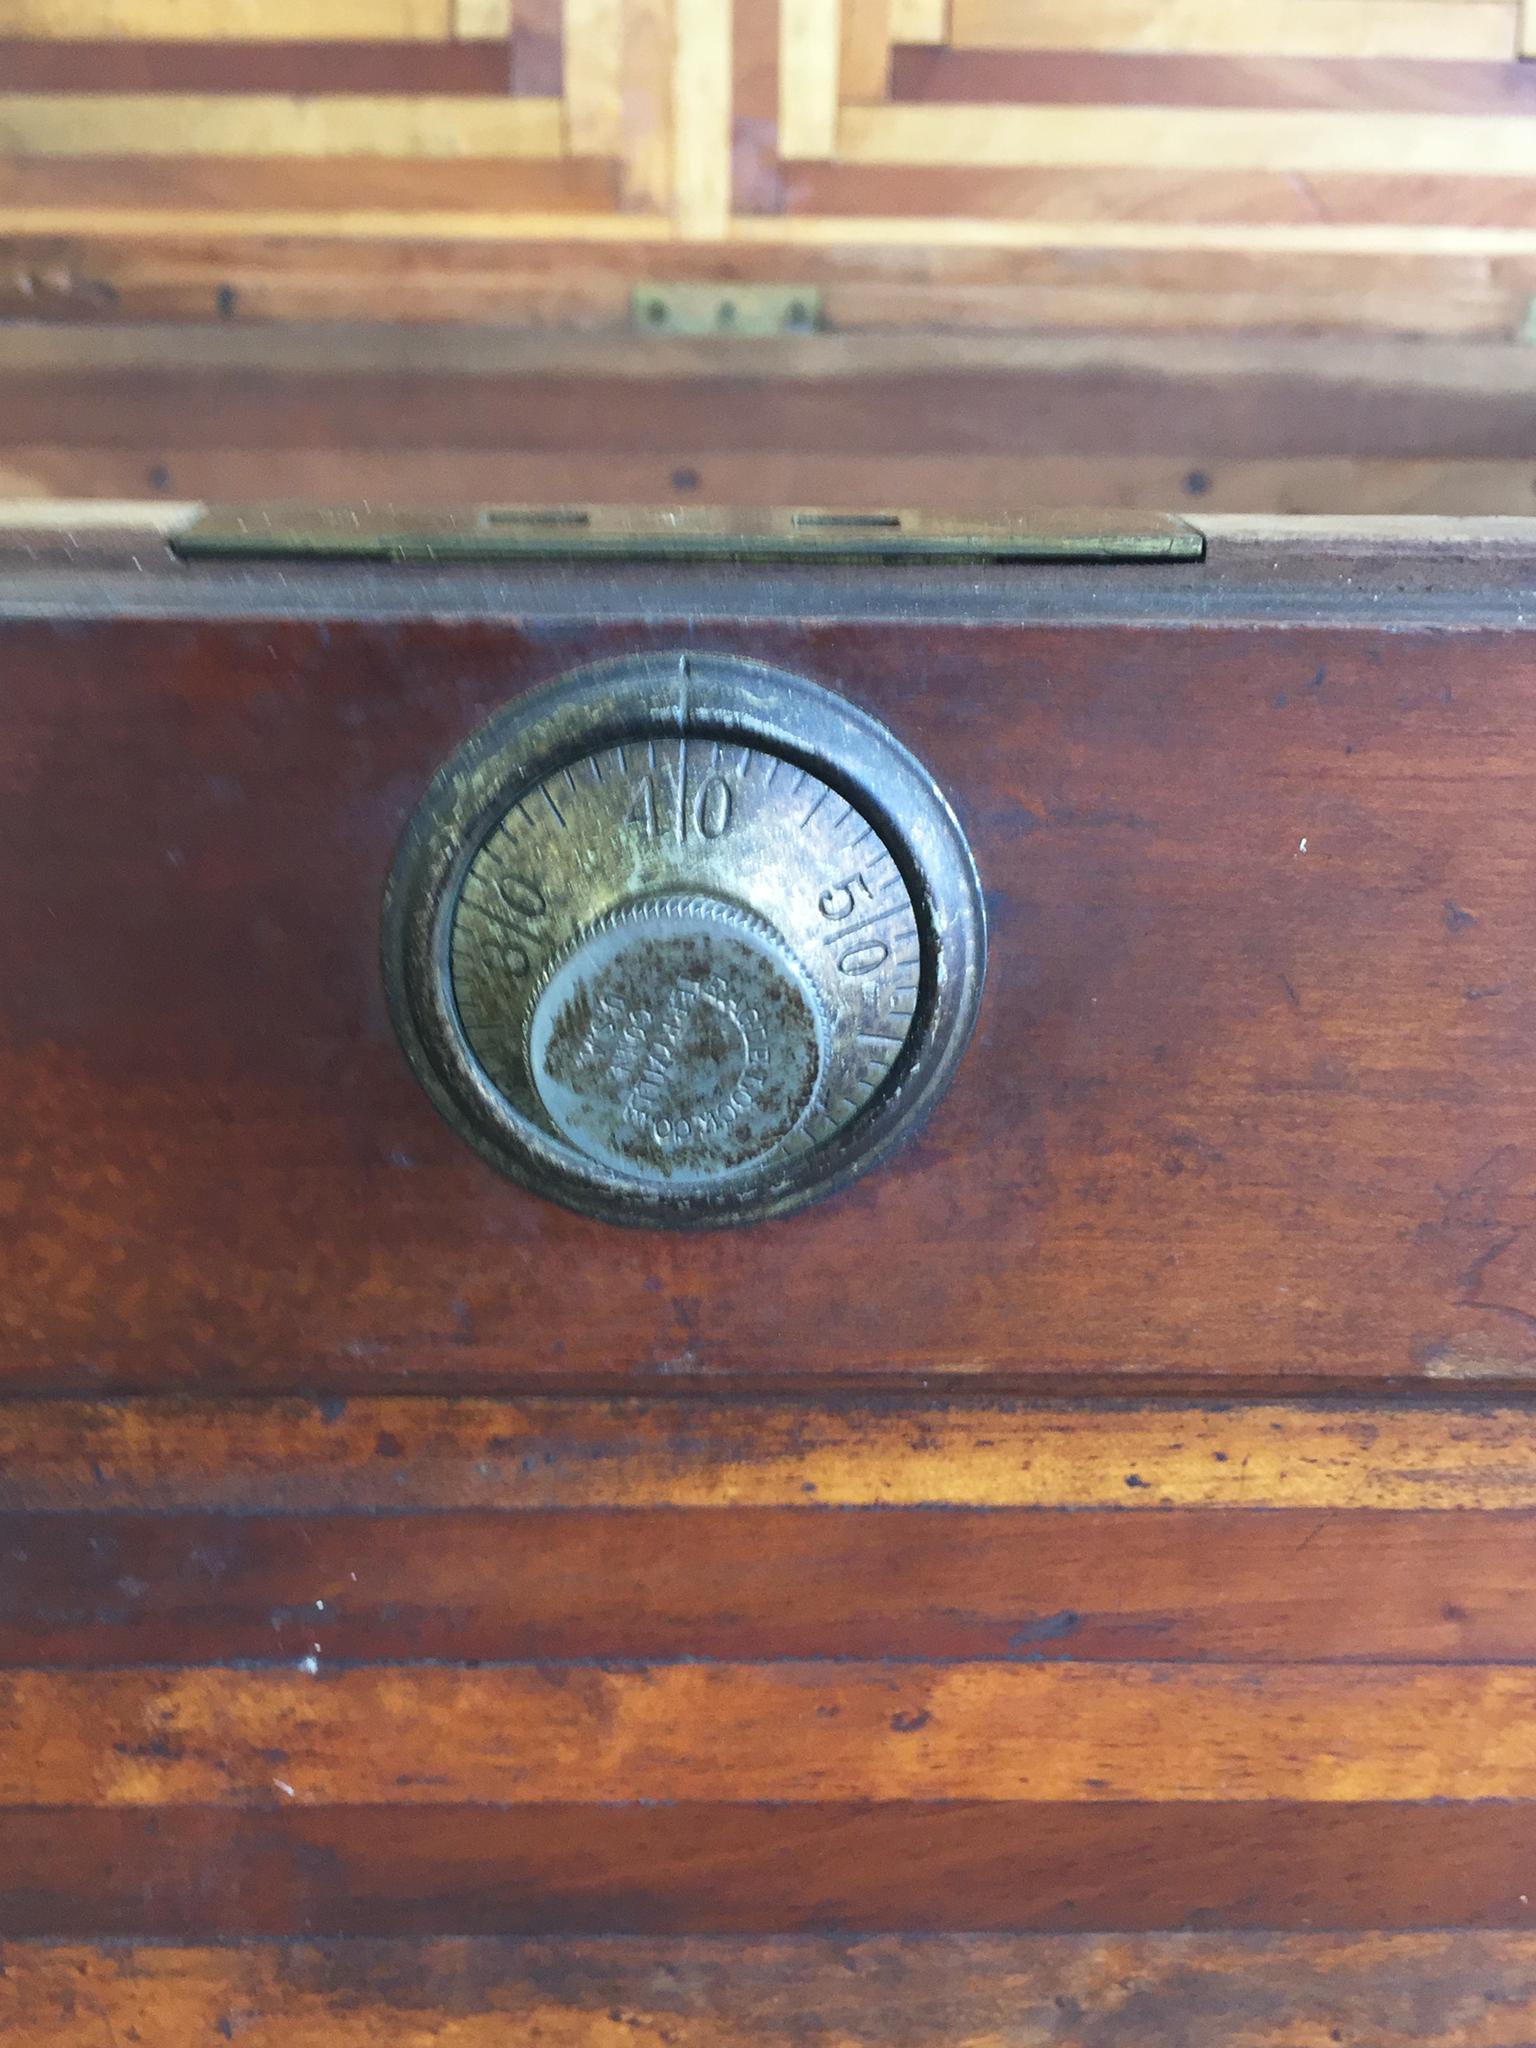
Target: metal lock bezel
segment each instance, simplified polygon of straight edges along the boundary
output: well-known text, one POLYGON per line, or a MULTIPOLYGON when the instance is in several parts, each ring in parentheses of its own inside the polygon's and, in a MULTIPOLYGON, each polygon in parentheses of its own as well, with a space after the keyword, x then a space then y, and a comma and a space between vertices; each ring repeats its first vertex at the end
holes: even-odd
POLYGON ((734 655, 675 650, 614 658, 573 671, 500 709, 441 766, 406 827, 385 893, 382 942, 384 980, 391 1016, 408 1060, 439 1112, 492 1166, 529 1189, 599 1220, 645 1227, 711 1227, 778 1217, 838 1188, 886 1157, 922 1120, 946 1087, 974 1026, 985 969, 985 914, 975 863, 955 814, 925 768, 883 725, 852 703, 806 678, 734 655), (489 835, 522 794, 595 750, 683 733, 775 752, 822 779, 877 827, 907 883, 922 942, 918 994, 911 1031, 883 1087, 846 1126, 807 1153, 680 1192, 633 1179, 581 1153, 512 1108, 483 1072, 456 1012, 450 965, 451 927, 466 872, 489 835))

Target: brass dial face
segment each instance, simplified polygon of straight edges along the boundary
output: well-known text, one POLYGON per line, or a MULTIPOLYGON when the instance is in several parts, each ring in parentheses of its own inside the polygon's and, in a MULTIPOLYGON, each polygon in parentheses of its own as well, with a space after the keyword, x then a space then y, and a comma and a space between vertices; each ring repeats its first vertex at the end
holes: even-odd
POLYGON ((451 983, 465 1037, 490 1081, 515 1109, 626 1176, 681 1187, 760 1167, 775 1154, 804 1153, 849 1122, 883 1083, 912 1028, 922 951, 909 887, 874 825, 826 783, 772 751, 682 735, 596 750, 538 782, 505 811, 469 865, 451 923, 451 983))
POLYGON ((394 1020, 414 1069, 444 1116, 506 1174, 605 1220, 672 1225, 738 1222, 782 1213, 843 1182, 889 1150, 941 1092, 969 1033, 980 991, 986 939, 978 884, 961 831, 932 781, 882 726, 814 683, 729 656, 644 654, 580 671, 497 715, 440 770, 407 829, 386 897, 383 964, 394 1020))

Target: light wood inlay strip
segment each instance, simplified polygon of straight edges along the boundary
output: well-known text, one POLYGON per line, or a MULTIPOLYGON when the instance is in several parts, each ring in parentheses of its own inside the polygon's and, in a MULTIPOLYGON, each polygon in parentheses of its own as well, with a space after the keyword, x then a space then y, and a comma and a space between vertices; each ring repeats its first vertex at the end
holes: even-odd
POLYGON ((617 153, 622 144, 623 124, 622 66, 624 25, 624 0, 565 0, 563 53, 569 151, 578 156, 605 156, 617 153))
POLYGON ((6 0, 0 15, 0 33, 14 37, 77 40, 116 38, 157 41, 274 39, 279 41, 380 40, 442 40, 454 31, 453 6, 468 7, 480 15, 506 0, 6 0))
POLYGON ((844 103, 881 104, 888 95, 892 35, 890 21, 891 0, 842 0, 838 93, 844 103))
MULTIPOLYGON (((159 94, 53 94, 0 96, 0 152, 34 157, 341 156, 394 158, 555 157, 564 151, 563 110, 558 100, 460 96, 318 96, 159 94)), ((345 216, 330 216, 333 232, 346 233, 345 216)))
POLYGON ((669 219, 674 197, 675 24, 673 0, 624 0, 622 191, 624 207, 635 214, 666 215, 669 219))
POLYGON ((785 158, 830 158, 836 149, 841 35, 840 0, 781 0, 779 66, 779 154, 785 158))
POLYGON ((504 40, 510 37, 513 26, 513 0, 453 0, 453 34, 459 40, 504 40))
POLYGON ((674 59, 673 137, 676 227, 681 236, 694 240, 722 239, 727 235, 731 204, 732 80, 732 0, 674 0, 674 59))
POLYGON ((951 39, 950 22, 950 0, 890 0, 890 32, 892 41, 910 44, 942 45, 951 39))
POLYGON ((1118 163, 1219 172, 1283 167, 1293 171, 1367 171, 1397 175, 1536 175, 1536 123, 1524 117, 1346 113, 1266 109, 1155 108, 1119 105, 976 105, 965 108, 912 104, 879 107, 847 106, 841 113, 839 155, 855 163, 1005 166, 1093 166, 1118 163))
POLYGON ((1247 0, 1239 7, 1220 0, 1058 0, 953 0, 950 41, 958 48, 1147 51, 1243 55, 1271 59, 1308 56, 1422 58, 1454 61, 1509 60, 1516 52, 1517 14, 1516 0, 1247 0))

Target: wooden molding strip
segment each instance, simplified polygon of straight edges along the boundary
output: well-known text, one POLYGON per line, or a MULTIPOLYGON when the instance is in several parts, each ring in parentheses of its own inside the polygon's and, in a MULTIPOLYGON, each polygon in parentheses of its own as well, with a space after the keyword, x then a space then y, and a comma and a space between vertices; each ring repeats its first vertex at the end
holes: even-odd
POLYGON ((1522 2048, 1536 2032, 1536 1936, 1470 1932, 1425 1934, 868 1936, 336 1940, 206 1947, 111 1943, 7 1944, 0 2010, 7 2048, 68 2048, 129 2039, 150 2048, 180 2048, 237 2034, 244 2048, 498 2048, 512 2041, 581 2048, 621 2039, 632 2048, 791 2048, 899 2040, 908 2048, 953 2048, 956 2043, 1049 2041, 1053 2048, 1176 2042, 1183 2048, 1287 2048, 1336 2040, 1387 2048, 1522 2048))
MULTIPOLYGON (((1465 259, 1536 254, 1536 227, 1403 223, 1213 224, 1202 221, 1075 220, 1064 216, 1005 220, 943 216, 886 217, 840 214, 820 216, 738 216, 729 227, 736 241, 789 246, 931 248, 1070 248, 1166 250, 1225 250, 1240 254, 1322 253, 1436 255, 1465 259)), ((941 112, 930 108, 850 109, 851 116, 941 112)), ((1058 107, 1040 110, 1070 122, 1077 109, 1058 107)), ((1524 124, 1531 146, 1536 149, 1536 121, 1524 124)), ((1263 120, 1265 115, 1233 115, 1232 120, 1263 120)), ((94 214, 98 233, 103 216, 94 214)))
MULTIPOLYGON (((1496 1801, 1433 1803, 1246 1801, 750 1803, 312 1806, 285 1799, 273 1807, 52 1806, 4 1811, 0 1906, 7 1937, 0 1983, 0 2036, 13 2048, 6 1998, 22 1938, 105 1936, 245 1940, 301 1935, 537 1935, 583 1928, 625 1936, 730 1935, 836 1927, 844 1941, 858 1930, 1073 1933, 1187 1928, 1281 1930, 1529 1928, 1532 1804, 1496 1801)), ((1143 2014, 1152 2032, 1094 2034, 1092 2048, 1156 2048, 1195 2037, 1143 2014)), ((1006 2033, 964 2037, 1015 2048, 1060 2048, 1060 2011, 1033 2042, 1010 2011, 1006 2033)), ((874 2048, 869 2032, 830 2036, 796 2033, 791 2048, 874 2048)), ((143 2048, 215 2048, 211 2033, 143 2033, 143 2048)), ((1412 1996, 1412 2048, 1429 2038, 1423 1990, 1412 1996)), ((98 2031, 66 2035, 67 2048, 113 2048, 98 2031)), ((1286 2035, 1283 2048, 1324 2048, 1327 2032, 1286 2035)), ((1489 2009, 1478 1976, 1476 2011, 1512 2016, 1504 2001, 1489 2009)), ((1498 2039, 1529 2048, 1531 2032, 1498 2039)), ((1330 1975, 1324 1997, 1346 1995, 1330 1975)))
MULTIPOLYGON (((949 216, 831 214, 734 217, 710 227, 716 215, 700 210, 698 240, 732 241, 757 247, 827 251, 905 250, 926 264, 935 250, 1097 250, 1229 253, 1240 256, 1369 255, 1438 258, 1472 263, 1494 258, 1536 256, 1536 225, 1495 227, 1404 223, 1214 224, 1201 221, 1076 220, 1064 217, 1007 219, 949 216)), ((211 237, 369 243, 600 243, 673 242, 678 230, 666 215, 387 206, 338 209, 157 207, 26 204, 0 207, 0 238, 87 239, 95 247, 148 240, 196 242, 211 237)), ((508 107, 559 106, 556 102, 507 101, 508 107)), ((1425 307, 1430 326, 1441 325, 1425 307)))
MULTIPOLYGON (((553 503, 607 494, 627 502, 653 502, 675 493, 681 464, 713 502, 840 504, 869 511, 908 501, 963 514, 1079 500, 1154 510, 1184 504, 1208 528, 1208 506, 1229 514, 1257 513, 1276 504, 1308 510, 1463 514, 1524 512, 1536 491, 1536 458, 1459 463, 1436 458, 1218 459, 1196 469, 1177 456, 994 458, 746 452, 715 447, 701 425, 698 440, 648 455, 583 451, 567 456, 504 449, 366 449, 346 440, 269 447, 164 447, 175 487, 250 500, 347 498, 443 503, 466 495, 490 502, 514 476, 520 495, 553 503)), ((46 505, 50 495, 94 489, 126 494, 144 485, 143 452, 107 443, 17 444, 0 453, 0 488, 29 493, 27 503, 46 505)), ((1107 295, 1086 302, 1063 295, 1052 303, 1019 299, 1041 321, 1067 326, 1084 303, 1113 312, 1107 295)), ((1341 299, 1334 307, 1283 305, 1276 318, 1347 323, 1352 312, 1341 299)), ((1202 317, 1236 324, 1252 303, 1194 298, 1202 317)), ((1368 307, 1352 311, 1362 325, 1374 309, 1368 307)), ((1137 302, 1128 297, 1121 313, 1133 317, 1137 302)))
MULTIPOLYGON (((1536 403, 1536 350, 1524 345, 1365 337, 1301 337, 1259 333, 1181 335, 1176 354, 1156 332, 938 334, 897 330, 733 339, 519 328, 293 322, 280 325, 139 320, 90 324, 0 323, 0 377, 27 372, 160 375, 173 383, 188 371, 247 371, 275 380, 318 373, 426 379, 544 375, 667 382, 747 378, 817 384, 932 376, 936 390, 951 378, 994 375, 1049 380, 1108 375, 1181 391, 1181 403, 1212 390, 1245 392, 1281 381, 1321 394, 1342 392, 1370 409, 1371 427, 1361 438, 1341 438, 1331 426, 1322 453, 1310 433, 1305 442, 1314 460, 1350 457, 1465 459, 1474 446, 1480 459, 1536 457, 1536 432, 1510 445, 1468 439, 1472 422, 1492 399, 1536 403), (1427 443, 1421 421, 1401 444, 1390 429, 1403 399, 1435 421, 1427 443)), ((1297 445, 1282 416, 1234 454, 1282 455, 1297 445)), ((948 452, 928 435, 913 433, 901 458, 920 451, 938 462, 989 458, 948 452)), ((1399 522, 1399 545, 1421 529, 1422 522, 1399 522)), ((1051 448, 1078 450, 1082 437, 1072 432, 1051 448)), ((60 512, 66 520, 95 510, 88 501, 60 512)), ((142 499, 139 510, 161 516, 159 501, 142 499)), ((819 438, 806 445, 812 455, 830 454, 819 438)), ((1029 455, 1045 453, 1032 434, 1029 455)))
POLYGON ((840 1662, 491 1665, 325 1666, 323 1615, 315 1615, 319 1650, 292 1667, 135 1668, 122 1671, 11 1670, 0 1686, 0 1807, 60 1805, 248 1807, 521 1803, 917 1801, 1057 1802, 1302 1800, 1306 1802, 1536 1800, 1536 1672, 1527 1667, 840 1662))
POLYGON ((12 1400, 0 1404, 0 1509, 236 1509, 285 1512, 390 1508, 803 1507, 888 1506, 1211 1508, 1529 1509, 1536 1506, 1536 1434, 1524 1408, 1299 1405, 1076 1407, 1015 1401, 822 1405, 815 1403, 374 1397, 345 1400, 261 1399, 12 1400))
POLYGON ((1127 1514, 1116 1509, 730 1508, 269 1514, 95 1512, 0 1515, 0 1664, 106 1669, 138 1664, 302 1660, 321 1638, 326 1658, 346 1662, 560 1659, 995 1658, 1010 1662, 1513 1663, 1536 1661, 1536 1514, 1231 1508, 1127 1514))

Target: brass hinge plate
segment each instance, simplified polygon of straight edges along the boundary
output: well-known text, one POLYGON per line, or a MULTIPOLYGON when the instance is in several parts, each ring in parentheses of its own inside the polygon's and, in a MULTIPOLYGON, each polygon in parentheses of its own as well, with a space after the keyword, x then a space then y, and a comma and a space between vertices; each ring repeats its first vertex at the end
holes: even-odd
POLYGON ((235 508, 207 510, 170 542, 183 558, 327 559, 407 562, 540 560, 809 562, 1072 561, 1103 563, 1200 560, 1205 542, 1199 531, 1173 515, 1065 511, 976 520, 907 512, 856 512, 808 508, 759 508, 495 505, 450 512, 414 512, 392 509, 235 508))
POLYGON ((707 336, 748 338, 811 333, 823 325, 822 292, 817 287, 773 284, 656 282, 635 286, 631 299, 631 325, 639 331, 660 336, 707 336))

